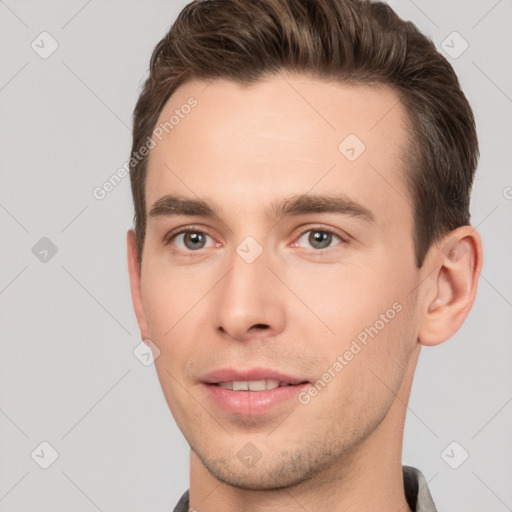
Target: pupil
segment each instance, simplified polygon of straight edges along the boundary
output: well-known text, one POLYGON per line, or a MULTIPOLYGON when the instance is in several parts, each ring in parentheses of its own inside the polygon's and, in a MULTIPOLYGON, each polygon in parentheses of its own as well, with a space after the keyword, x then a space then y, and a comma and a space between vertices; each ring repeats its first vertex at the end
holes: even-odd
POLYGON ((325 232, 321 231, 312 232, 310 236, 310 240, 309 240, 312 245, 315 246, 315 244, 320 243, 320 247, 315 247, 318 248, 324 248, 329 246, 331 238, 331 235, 325 232))

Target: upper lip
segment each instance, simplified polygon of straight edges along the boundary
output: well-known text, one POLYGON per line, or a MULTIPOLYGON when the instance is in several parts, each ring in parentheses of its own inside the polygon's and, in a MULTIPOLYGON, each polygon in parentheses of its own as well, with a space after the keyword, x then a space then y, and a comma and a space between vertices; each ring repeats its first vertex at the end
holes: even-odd
POLYGON ((247 369, 242 369, 224 368, 213 371, 209 373, 202 378, 202 381, 209 384, 216 384, 222 382, 247 381, 252 381, 268 379, 273 379, 292 384, 297 384, 305 382, 308 382, 307 379, 291 376, 274 369, 259 367, 255 367, 247 369))

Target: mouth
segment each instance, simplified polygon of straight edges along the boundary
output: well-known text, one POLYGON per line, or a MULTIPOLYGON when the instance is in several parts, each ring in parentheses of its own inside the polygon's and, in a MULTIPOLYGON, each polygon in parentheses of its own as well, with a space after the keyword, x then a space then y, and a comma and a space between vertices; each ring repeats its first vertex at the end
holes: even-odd
MULTIPOLYGON (((219 408, 231 415, 246 416, 261 416, 270 412, 279 405, 292 400, 307 386, 311 384, 308 380, 302 378, 290 376, 274 370, 261 368, 254 368, 244 371, 229 369, 218 370, 207 375, 203 380, 206 392, 213 403, 219 408)), ((298 399, 294 402, 299 405, 298 399)))
POLYGON ((265 389, 273 389, 281 386, 301 384, 308 381, 307 379, 289 375, 275 369, 259 367, 244 369, 240 370, 232 368, 224 368, 213 371, 204 376, 202 381, 208 384, 227 385, 231 384, 235 387, 229 389, 240 390, 248 390, 261 391, 265 389))
MULTIPOLYGON (((221 382, 213 384, 224 388, 235 391, 247 391, 258 392, 267 390, 271 390, 282 387, 296 385, 289 382, 281 381, 274 379, 267 379, 256 380, 246 381, 237 381, 221 382)), ((307 381, 299 383, 307 383, 307 381)))

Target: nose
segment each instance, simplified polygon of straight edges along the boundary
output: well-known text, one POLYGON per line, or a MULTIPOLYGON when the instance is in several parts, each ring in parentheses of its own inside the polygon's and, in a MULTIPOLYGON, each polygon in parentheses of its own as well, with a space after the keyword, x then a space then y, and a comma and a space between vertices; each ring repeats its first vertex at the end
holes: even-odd
POLYGON ((268 266, 270 260, 264 251, 255 261, 247 262, 235 252, 231 260, 231 269, 225 276, 216 288, 216 295, 215 300, 217 329, 225 337, 241 341, 245 341, 260 337, 273 337, 283 331, 286 319, 283 286, 277 278, 275 269, 270 270, 268 266))

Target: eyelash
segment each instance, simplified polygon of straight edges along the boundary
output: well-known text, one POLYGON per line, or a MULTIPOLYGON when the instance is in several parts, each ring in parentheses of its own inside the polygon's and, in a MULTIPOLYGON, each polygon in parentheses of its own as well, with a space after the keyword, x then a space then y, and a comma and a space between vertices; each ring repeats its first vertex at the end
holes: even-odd
MULTIPOLYGON (((202 229, 190 226, 175 233, 171 233, 164 238, 164 246, 167 246, 171 244, 175 238, 182 234, 193 233, 198 233, 213 238, 202 229)), ((309 232, 322 232, 332 236, 340 241, 340 245, 347 243, 346 239, 336 232, 323 226, 315 226, 300 233, 296 240, 299 240, 305 234, 309 232)), ((315 255, 321 255, 326 253, 330 249, 334 248, 336 246, 331 246, 324 249, 311 249, 311 252, 315 255)), ((193 253, 198 253, 200 249, 196 251, 189 250, 185 251, 191 257, 196 255, 193 253)))

